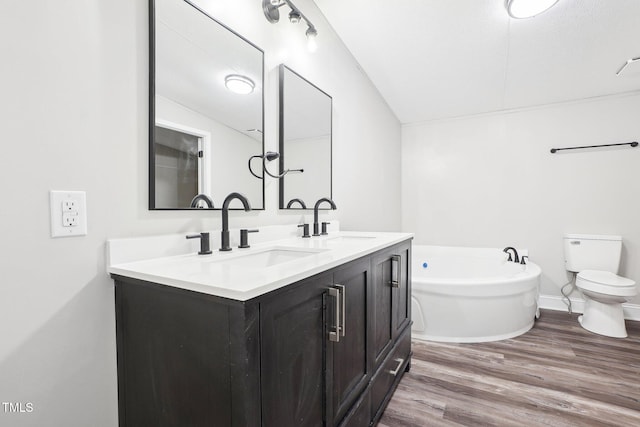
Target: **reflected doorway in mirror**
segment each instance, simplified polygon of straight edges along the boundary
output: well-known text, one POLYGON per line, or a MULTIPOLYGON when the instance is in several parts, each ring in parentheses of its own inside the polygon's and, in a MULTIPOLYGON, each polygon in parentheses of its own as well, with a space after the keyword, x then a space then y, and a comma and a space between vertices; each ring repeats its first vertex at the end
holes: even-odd
POLYGON ((208 132, 157 118, 154 135, 154 167, 155 179, 151 189, 154 193, 155 207, 159 209, 176 209, 191 205, 193 198, 199 194, 211 196, 211 190, 210 186, 211 178, 210 166, 211 136, 208 132))

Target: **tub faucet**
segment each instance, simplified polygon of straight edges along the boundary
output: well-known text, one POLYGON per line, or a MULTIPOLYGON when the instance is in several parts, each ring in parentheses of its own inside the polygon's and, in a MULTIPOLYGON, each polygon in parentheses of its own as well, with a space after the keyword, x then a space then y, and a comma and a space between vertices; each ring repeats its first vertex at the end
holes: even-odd
POLYGON ((242 202, 245 211, 250 211, 251 209, 249 202, 246 197, 239 193, 233 192, 228 195, 224 200, 222 208, 222 223, 221 240, 221 244, 220 251, 228 251, 232 250, 229 243, 228 211, 230 202, 234 199, 238 199, 242 202))
POLYGON ((520 257, 519 259, 518 253, 516 249, 512 247, 507 247, 503 249, 503 252, 507 253, 509 255, 508 260, 508 261, 512 261, 516 263, 519 263, 520 261, 520 257), (513 252, 513 256, 512 258, 512 254, 508 251, 512 250, 513 252))
POLYGON ((319 230, 318 215, 318 210, 321 203, 326 202, 330 204, 331 205, 331 209, 335 210, 337 208, 335 204, 331 199, 327 198, 321 198, 315 203, 314 210, 313 236, 320 236, 319 230))

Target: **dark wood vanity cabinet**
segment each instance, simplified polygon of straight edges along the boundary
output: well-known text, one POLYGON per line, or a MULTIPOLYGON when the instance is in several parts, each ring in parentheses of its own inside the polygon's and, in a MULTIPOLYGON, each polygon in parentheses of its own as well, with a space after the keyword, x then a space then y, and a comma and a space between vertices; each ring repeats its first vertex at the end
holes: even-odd
POLYGON ((410 357, 410 240, 401 243, 248 301, 236 301, 122 277, 115 275, 120 426, 190 426, 370 426, 378 420, 403 372, 408 369, 410 357))

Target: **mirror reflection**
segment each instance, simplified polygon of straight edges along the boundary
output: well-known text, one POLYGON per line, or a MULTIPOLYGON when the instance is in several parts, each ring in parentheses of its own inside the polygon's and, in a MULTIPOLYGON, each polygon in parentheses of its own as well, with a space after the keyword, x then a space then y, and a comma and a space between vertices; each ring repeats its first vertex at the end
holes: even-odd
POLYGON ((253 209, 264 209, 264 180, 253 176, 247 168, 248 159, 263 152, 263 51, 209 16, 198 5, 198 1, 172 0, 151 0, 153 17, 151 21, 150 66, 150 161, 149 209, 190 209, 192 204, 196 207, 220 209, 225 196, 236 191, 247 197, 253 209))
POLYGON ((316 201, 325 197, 332 199, 332 97, 286 66, 281 64, 279 69, 280 85, 280 172, 291 170, 280 181, 280 209, 312 209, 316 201), (303 172, 293 172, 297 170, 303 170, 303 172))

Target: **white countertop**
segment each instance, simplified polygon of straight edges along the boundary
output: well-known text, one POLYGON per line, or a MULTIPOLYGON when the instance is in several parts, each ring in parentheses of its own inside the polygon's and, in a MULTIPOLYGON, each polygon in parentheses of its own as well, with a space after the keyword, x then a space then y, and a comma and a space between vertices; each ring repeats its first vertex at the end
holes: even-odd
POLYGON ((124 262, 107 265, 109 273, 227 298, 241 301, 245 301, 314 275, 414 237, 412 233, 350 232, 340 231, 324 236, 307 238, 295 237, 252 244, 248 249, 233 248, 231 252, 221 252, 212 244, 213 255, 199 255, 195 252, 187 254, 161 257, 131 262, 124 262), (277 264, 265 267, 260 262, 266 262, 270 250, 272 255, 281 257, 277 264))

